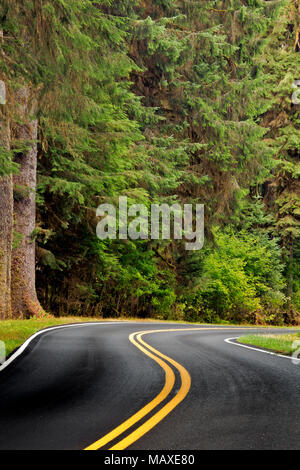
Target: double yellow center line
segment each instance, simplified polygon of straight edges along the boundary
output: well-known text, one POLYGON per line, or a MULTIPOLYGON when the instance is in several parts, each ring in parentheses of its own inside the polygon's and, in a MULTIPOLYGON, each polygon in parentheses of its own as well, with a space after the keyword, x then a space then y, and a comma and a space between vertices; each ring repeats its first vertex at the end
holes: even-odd
MULTIPOLYGON (((149 334, 158 333, 212 330, 211 328, 188 328, 178 329, 174 329, 152 330, 133 333, 128 337, 132 344, 157 363, 165 371, 165 383, 163 388, 157 396, 145 406, 131 417, 113 430, 97 441, 86 448, 85 450, 99 450, 122 435, 123 433, 131 428, 146 416, 167 398, 173 389, 175 384, 175 375, 173 370, 169 364, 170 364, 179 372, 181 380, 181 387, 174 397, 158 411, 140 426, 116 444, 112 446, 109 450, 123 450, 127 448, 139 439, 153 428, 169 414, 187 395, 191 386, 191 379, 190 375, 184 367, 174 360, 155 349, 143 340, 142 337, 149 334)), ((220 329, 224 330, 228 328, 214 328, 213 330, 220 329)))

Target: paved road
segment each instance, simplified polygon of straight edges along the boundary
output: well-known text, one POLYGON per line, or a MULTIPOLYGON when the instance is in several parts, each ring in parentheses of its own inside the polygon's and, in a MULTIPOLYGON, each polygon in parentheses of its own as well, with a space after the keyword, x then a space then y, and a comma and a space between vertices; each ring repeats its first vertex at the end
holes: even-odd
POLYGON ((0 449, 81 449, 88 448, 148 450, 241 449, 300 449, 300 366, 294 366, 290 360, 225 343, 224 339, 244 334, 242 329, 205 327, 174 324, 138 323, 110 323, 50 330, 34 339, 22 355, 0 373, 0 449), (132 334, 141 331, 148 332, 143 335, 132 334), (173 330, 150 333, 153 330, 173 330))

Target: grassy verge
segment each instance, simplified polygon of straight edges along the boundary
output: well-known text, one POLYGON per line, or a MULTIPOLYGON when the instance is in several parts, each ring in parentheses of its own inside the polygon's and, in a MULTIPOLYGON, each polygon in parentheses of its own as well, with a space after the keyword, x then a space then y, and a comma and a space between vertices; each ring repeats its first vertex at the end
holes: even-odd
POLYGON ((278 353, 290 355, 294 352, 296 348, 292 346, 295 340, 300 340, 300 332, 296 332, 298 333, 277 335, 273 334, 259 335, 249 335, 240 337, 238 340, 239 343, 251 345, 271 350, 278 353))

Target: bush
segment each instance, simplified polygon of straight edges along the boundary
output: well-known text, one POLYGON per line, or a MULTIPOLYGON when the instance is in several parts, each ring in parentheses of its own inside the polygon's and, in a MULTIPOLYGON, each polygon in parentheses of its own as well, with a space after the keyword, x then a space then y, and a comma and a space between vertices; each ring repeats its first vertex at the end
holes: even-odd
POLYGON ((216 248, 204 258, 201 277, 196 290, 201 298, 202 306, 199 310, 213 312, 218 317, 224 320, 240 321, 245 320, 253 322, 259 317, 263 317, 264 308, 277 315, 286 300, 282 290, 285 286, 282 274, 283 267, 280 262, 280 250, 274 240, 270 240, 265 236, 259 236, 242 232, 235 234, 230 230, 223 232, 215 228, 214 233, 216 244, 216 248))

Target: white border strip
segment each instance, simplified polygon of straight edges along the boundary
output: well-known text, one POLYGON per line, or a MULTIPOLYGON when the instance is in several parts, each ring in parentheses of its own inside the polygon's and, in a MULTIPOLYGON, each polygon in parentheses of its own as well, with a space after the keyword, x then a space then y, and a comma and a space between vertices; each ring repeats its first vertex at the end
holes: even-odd
POLYGON ((85 322, 78 324, 73 324, 57 326, 47 328, 39 331, 34 334, 27 339, 17 350, 12 356, 1 365, 0 366, 0 372, 2 371, 22 354, 28 346, 36 337, 46 333, 50 331, 66 328, 72 328, 85 327, 94 325, 101 326, 116 324, 131 324, 131 322, 121 322, 116 321, 114 322, 85 322))
POLYGON ((237 340, 240 337, 233 337, 235 338, 230 338, 223 340, 227 343, 233 345, 242 347, 248 349, 256 351, 270 355, 275 356, 281 357, 287 359, 288 359, 291 361, 300 361, 300 358, 295 358, 291 356, 284 355, 270 351, 260 349, 250 346, 235 342, 233 342, 233 340, 237 340))

